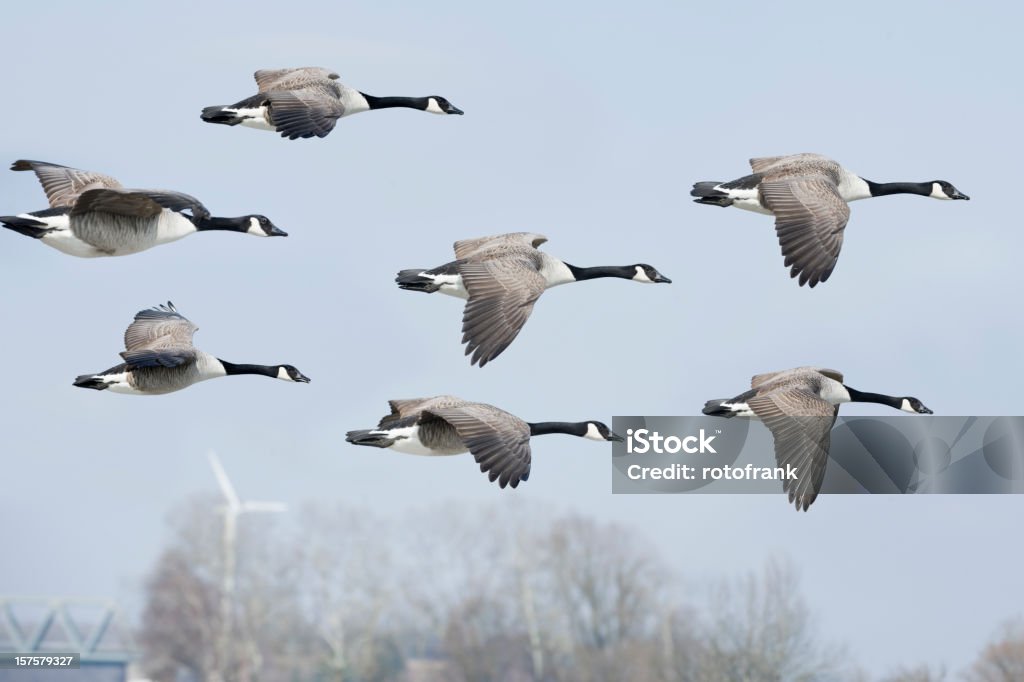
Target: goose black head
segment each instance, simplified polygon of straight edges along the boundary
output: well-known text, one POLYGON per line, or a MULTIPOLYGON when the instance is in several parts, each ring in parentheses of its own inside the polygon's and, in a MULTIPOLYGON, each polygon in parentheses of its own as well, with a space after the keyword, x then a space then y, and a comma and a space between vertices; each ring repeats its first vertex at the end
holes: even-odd
POLYGON ((426 112, 437 114, 464 115, 464 112, 453 105, 445 98, 440 96, 431 96, 427 98, 427 105, 425 109, 426 112))
POLYGON ((602 441, 623 442, 624 439, 610 430, 603 422, 591 421, 587 423, 587 429, 582 437, 593 440, 602 441))
POLYGON ((632 277, 633 281, 644 283, 670 283, 673 281, 659 272, 653 266, 646 264, 637 264, 633 266, 636 274, 632 277))
POLYGON ((923 405, 921 401, 913 397, 904 397, 901 401, 900 410, 915 414, 933 414, 932 410, 923 405))
POLYGON ((284 237, 288 236, 286 232, 280 229, 275 225, 266 217, 262 215, 252 215, 247 216, 249 224, 246 232, 252 235, 264 237, 272 237, 279 236, 284 237))
POLYGON ((943 200, 968 200, 971 198, 958 190, 949 182, 941 180, 936 180, 932 182, 932 191, 930 197, 943 200))
POLYGON ((310 379, 304 375, 292 365, 278 365, 277 379, 301 383, 309 383, 310 379))

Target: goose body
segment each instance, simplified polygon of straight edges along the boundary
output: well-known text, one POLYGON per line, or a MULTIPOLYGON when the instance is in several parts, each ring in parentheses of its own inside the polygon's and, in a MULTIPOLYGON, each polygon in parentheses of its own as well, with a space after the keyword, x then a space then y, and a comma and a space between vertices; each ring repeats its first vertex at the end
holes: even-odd
POLYGON ((348 442, 358 445, 386 448, 409 454, 436 456, 445 456, 471 452, 484 473, 503 488, 510 486, 514 488, 529 477, 531 462, 530 437, 536 435, 560 433, 601 441, 622 441, 621 437, 613 433, 602 422, 552 422, 530 423, 492 405, 468 401, 452 396, 444 395, 428 398, 388 401, 392 412, 381 419, 376 429, 349 431, 345 437, 348 442))
POLYGON ((74 386, 134 395, 158 395, 178 391, 201 381, 231 375, 256 374, 293 382, 308 383, 309 379, 291 365, 246 365, 230 363, 195 348, 192 342, 193 335, 198 328, 169 303, 139 312, 125 333, 125 350, 121 354, 124 362, 105 371, 76 377, 74 386))
POLYGON ((456 260, 432 269, 417 268, 400 271, 396 279, 399 288, 427 293, 437 292, 467 300, 463 317, 463 343, 467 344, 466 355, 472 354, 471 363, 483 366, 503 352, 519 333, 531 314, 534 303, 546 289, 573 282, 604 277, 614 277, 644 283, 671 283, 669 279, 647 264, 584 268, 571 265, 537 249, 548 239, 541 234, 521 232, 459 241, 454 244, 456 260))
POLYGON ((789 501, 805 512, 814 501, 821 487, 829 454, 831 429, 838 414, 839 404, 857 402, 882 404, 913 414, 932 414, 931 410, 924 406, 917 398, 862 392, 845 385, 843 375, 836 370, 811 367, 801 367, 793 369, 757 375, 751 379, 751 389, 733 398, 708 401, 702 412, 707 415, 726 417, 747 417, 761 420, 773 435, 776 459, 780 467, 792 464, 797 471, 798 480, 784 482, 784 490, 789 492, 789 501))
POLYGON ((259 93, 233 104, 205 107, 200 117, 206 122, 233 126, 237 125, 276 132, 289 139, 324 137, 330 133, 338 119, 369 110, 398 107, 417 109, 436 114, 464 114, 441 96, 415 97, 377 97, 363 93, 340 83, 338 74, 322 67, 302 67, 289 69, 261 70, 254 74, 259 93))
POLYGON ((169 190, 127 189, 108 176, 43 162, 18 160, 11 170, 34 170, 52 204, 49 209, 0 217, 0 225, 39 241, 66 254, 86 258, 129 255, 177 240, 199 231, 220 230, 234 231, 262 237, 287 235, 264 216, 252 215, 235 218, 212 217, 206 207, 193 196, 169 190))
POLYGON ((799 278, 799 284, 813 286, 827 280, 835 267, 842 244, 844 230, 849 218, 849 202, 874 197, 895 194, 915 194, 943 200, 966 200, 970 198, 945 181, 877 183, 865 179, 824 156, 806 153, 787 156, 755 158, 750 160, 752 174, 727 182, 697 182, 691 191, 696 203, 738 208, 776 216, 776 230, 786 265, 791 267, 791 276, 799 278))

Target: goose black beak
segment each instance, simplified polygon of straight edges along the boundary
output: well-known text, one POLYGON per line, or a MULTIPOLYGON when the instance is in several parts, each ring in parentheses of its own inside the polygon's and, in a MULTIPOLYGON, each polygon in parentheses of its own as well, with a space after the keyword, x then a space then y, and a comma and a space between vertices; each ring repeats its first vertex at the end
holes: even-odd
POLYGON ((660 274, 656 275, 652 281, 655 283, 672 283, 671 279, 664 276, 660 274))
POLYGON ((268 231, 268 236, 275 237, 275 236, 286 237, 288 236, 288 233, 282 230, 275 225, 271 225, 268 231))
POLYGON ((920 414, 933 414, 932 410, 922 405, 920 410, 917 412, 920 414))
POLYGON ((445 113, 451 115, 463 115, 464 111, 450 104, 445 113))
POLYGON ((606 440, 614 442, 624 442, 625 439, 621 436, 610 431, 606 439, 606 440))
POLYGON ((958 191, 954 191, 954 193, 951 197, 951 199, 956 200, 970 200, 970 197, 958 191))
POLYGON ((309 383, 310 379, 306 376, 298 372, 297 371, 297 375, 294 379, 295 382, 304 383, 309 383))

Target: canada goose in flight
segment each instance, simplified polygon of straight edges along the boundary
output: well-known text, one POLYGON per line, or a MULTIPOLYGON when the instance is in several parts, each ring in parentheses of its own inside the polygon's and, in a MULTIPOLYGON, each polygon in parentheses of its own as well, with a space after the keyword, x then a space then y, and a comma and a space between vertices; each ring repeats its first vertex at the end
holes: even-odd
POLYGON ((492 482, 497 480, 502 489, 509 485, 513 488, 529 477, 531 462, 530 438, 537 435, 554 434, 567 434, 599 441, 623 441, 621 437, 610 431, 606 425, 599 421, 529 423, 492 405, 468 401, 452 396, 388 401, 392 412, 381 419, 376 429, 349 431, 345 439, 352 444, 392 449, 403 453, 434 456, 459 454, 469 451, 492 482))
POLYGON ((16 171, 34 170, 48 198, 51 208, 12 216, 0 216, 0 225, 37 240, 67 254, 86 258, 128 255, 180 239, 198 231, 223 230, 239 232, 261 237, 288 236, 263 215, 251 215, 234 218, 213 217, 202 203, 187 194, 165 190, 126 189, 116 180, 106 175, 39 161, 17 160, 10 169, 16 171))
POLYGON ((516 337, 530 316, 535 302, 546 289, 562 284, 604 277, 615 277, 643 283, 672 283, 669 279, 647 264, 616 266, 579 267, 568 264, 536 249, 548 239, 540 234, 519 232, 459 241, 454 244, 456 260, 432 269, 407 269, 399 272, 396 281, 400 288, 428 293, 438 292, 468 300, 463 313, 463 343, 467 344, 466 355, 472 354, 471 363, 482 367, 502 353, 516 337))
POLYGON ((802 367, 757 375, 751 379, 751 389, 731 399, 708 401, 702 412, 707 415, 726 417, 746 417, 760 419, 773 434, 776 459, 780 467, 792 463, 799 480, 784 482, 783 487, 798 510, 806 511, 814 501, 821 487, 828 459, 831 429, 838 414, 839 405, 846 402, 880 403, 912 414, 933 414, 918 398, 893 396, 858 391, 844 384, 842 374, 836 370, 810 367, 802 367))
POLYGON ((313 67, 296 68, 258 71, 254 74, 259 93, 231 105, 205 107, 201 115, 202 120, 211 123, 238 125, 279 132, 282 137, 292 139, 328 136, 339 118, 366 111, 394 107, 418 109, 431 113, 460 115, 464 113, 442 96, 414 97, 373 97, 338 82, 339 75, 325 68, 313 67))
POLYGON ((100 373, 78 376, 74 382, 74 386, 137 395, 160 395, 180 390, 201 381, 218 377, 248 374, 256 374, 293 382, 308 383, 309 379, 291 365, 271 365, 235 364, 217 358, 194 347, 192 341, 193 334, 198 328, 176 310, 172 303, 140 311, 125 332, 124 340, 126 350, 120 353, 125 362, 100 373))
POLYGON ((827 280, 835 267, 842 244, 843 232, 849 217, 849 201, 894 194, 913 194, 945 200, 969 200, 947 181, 876 183, 862 178, 822 155, 806 154, 749 159, 754 173, 728 182, 697 182, 691 191, 696 203, 738 208, 774 215, 776 230, 786 265, 791 267, 791 277, 799 277, 799 284, 813 286, 827 280))

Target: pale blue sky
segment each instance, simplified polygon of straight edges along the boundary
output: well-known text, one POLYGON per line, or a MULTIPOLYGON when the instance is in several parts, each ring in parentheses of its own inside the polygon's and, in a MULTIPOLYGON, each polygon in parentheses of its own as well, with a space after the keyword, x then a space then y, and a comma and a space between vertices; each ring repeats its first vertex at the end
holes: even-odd
MULTIPOLYGON (((849 643, 852 656, 876 672, 923 660, 965 665, 1001 621, 1024 610, 1021 496, 824 497, 806 514, 796 514, 781 496, 611 496, 608 447, 556 435, 535 440, 532 478, 514 493, 490 486, 467 456, 434 460, 347 446, 344 431, 375 424, 390 398, 452 393, 498 405, 529 420, 611 419, 614 414, 695 414, 706 400, 738 393, 753 373, 806 364, 837 366, 855 388, 918 396, 938 414, 1019 414, 1020 341, 1021 223, 1006 199, 1018 175, 1022 9, 1011 3, 686 3, 264 2, 232 4, 24 3, 4 8, 5 96, 0 160, 38 159, 111 173, 130 186, 173 188, 197 195, 217 215, 264 213, 292 236, 274 241, 211 233, 122 259, 76 260, 6 230, 0 235, 4 376, 0 405, 1 529, 0 593, 116 596, 130 601, 165 538, 165 516, 182 498, 213 486, 203 453, 216 447, 243 495, 292 503, 345 500, 384 512, 452 500, 473 504, 504 496, 549 503, 646 528, 680 573, 697 579, 753 569, 774 553, 792 557, 825 636, 849 643), (748 156, 823 152, 874 181, 947 179, 973 198, 971 203, 892 197, 854 204, 842 256, 830 281, 814 290, 797 287, 782 264, 769 217, 691 204, 690 183, 743 176, 748 156), (548 251, 577 265, 651 263, 675 281, 668 287, 599 280, 547 292, 515 345, 483 371, 469 366, 460 347, 460 303, 398 290, 392 280, 397 269, 444 264, 455 239, 515 230, 544 232, 548 251), (212 382, 162 398, 136 398, 72 389, 74 376, 116 364, 123 329, 137 310, 171 299, 198 325, 197 346, 231 361, 295 364, 314 381, 306 387, 250 377, 212 382), (289 142, 266 132, 201 124, 199 110, 252 95, 254 69, 303 65, 330 66, 351 86, 376 95, 443 95, 467 113, 459 118, 396 110, 353 116, 323 140, 289 142)), ((29 174, 1 173, 0 214, 44 208, 45 198, 29 174)), ((871 406, 843 408, 845 414, 875 414, 871 406)))

